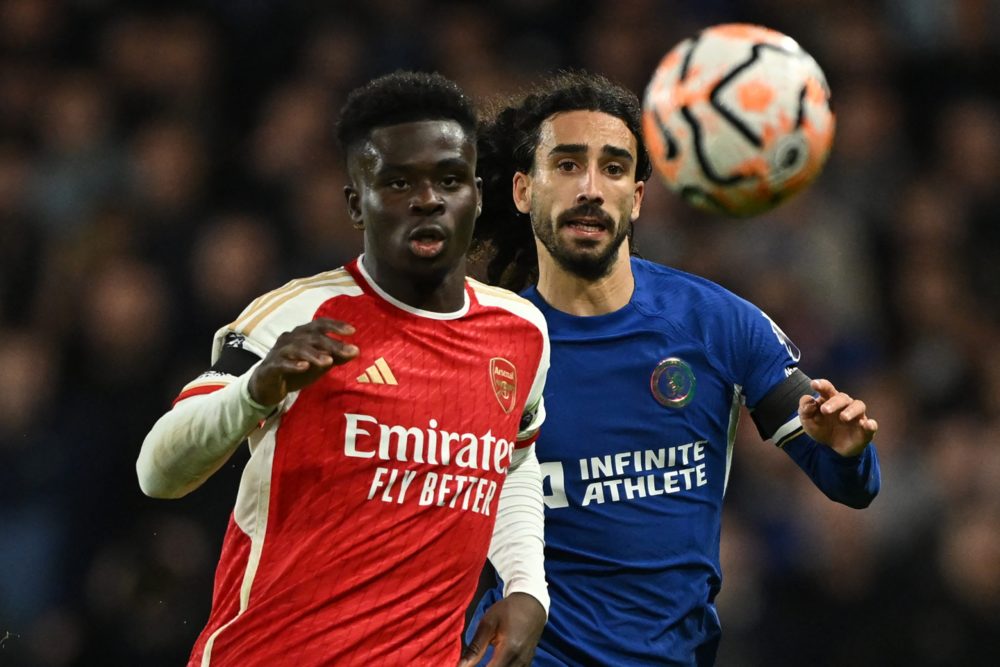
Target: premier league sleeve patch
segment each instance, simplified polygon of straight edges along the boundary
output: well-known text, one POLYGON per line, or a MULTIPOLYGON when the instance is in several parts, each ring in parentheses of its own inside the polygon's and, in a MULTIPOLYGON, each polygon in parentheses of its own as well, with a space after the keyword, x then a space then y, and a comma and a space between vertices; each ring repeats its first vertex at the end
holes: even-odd
POLYGON ((213 371, 229 375, 237 376, 241 375, 248 370, 262 358, 245 348, 246 339, 244 335, 236 332, 228 332, 225 337, 219 356, 212 368, 213 371))
POLYGON ((650 386, 653 396, 661 405, 672 408, 682 408, 690 402, 694 395, 696 384, 696 379, 694 373, 689 364, 676 357, 670 357, 659 362, 653 371, 650 380, 650 386))

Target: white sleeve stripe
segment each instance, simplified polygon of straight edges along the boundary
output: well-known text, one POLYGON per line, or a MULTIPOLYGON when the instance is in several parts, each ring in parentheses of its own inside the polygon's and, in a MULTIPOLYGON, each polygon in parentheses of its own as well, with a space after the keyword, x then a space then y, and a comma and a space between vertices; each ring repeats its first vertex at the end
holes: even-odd
POLYGON ((787 422, 778 429, 771 439, 774 444, 779 447, 783 447, 787 442, 801 434, 804 431, 799 417, 797 415, 787 422))

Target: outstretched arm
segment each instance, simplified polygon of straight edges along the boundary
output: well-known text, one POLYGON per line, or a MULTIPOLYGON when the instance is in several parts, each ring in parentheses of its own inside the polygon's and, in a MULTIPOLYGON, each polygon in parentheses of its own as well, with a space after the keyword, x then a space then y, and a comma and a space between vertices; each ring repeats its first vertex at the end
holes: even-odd
POLYGON ((864 402, 836 389, 832 383, 824 379, 810 380, 809 386, 817 395, 806 394, 799 398, 798 417, 803 434, 788 441, 784 446, 786 453, 804 470, 823 493, 833 500, 854 508, 860 509, 868 506, 880 490, 880 468, 876 450, 871 442, 878 428, 877 422, 868 416, 864 402))
POLYGON ((871 441, 878 427, 877 422, 869 417, 864 403, 839 390, 828 380, 812 380, 796 368, 786 379, 775 387, 756 405, 751 413, 762 437, 772 441, 789 455, 823 493, 833 500, 855 508, 867 507, 878 493, 880 486, 880 470, 876 451, 871 441))
POLYGON ((144 440, 136 465, 140 488, 149 496, 161 498, 180 498, 199 486, 225 463, 243 440, 291 393, 309 385, 334 366, 357 356, 358 348, 333 338, 331 334, 350 335, 354 329, 345 323, 324 319, 317 319, 281 335, 262 361, 228 385, 210 394, 190 397, 180 401, 158 420, 144 440))

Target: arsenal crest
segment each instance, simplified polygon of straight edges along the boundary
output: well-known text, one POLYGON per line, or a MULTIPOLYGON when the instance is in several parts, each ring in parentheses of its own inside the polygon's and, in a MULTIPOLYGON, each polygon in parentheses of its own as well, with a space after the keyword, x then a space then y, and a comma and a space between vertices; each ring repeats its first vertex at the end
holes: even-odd
POLYGON ((505 414, 509 414, 514 408, 516 397, 516 368, 511 362, 503 358, 496 357, 490 359, 489 373, 492 387, 501 407, 505 414))

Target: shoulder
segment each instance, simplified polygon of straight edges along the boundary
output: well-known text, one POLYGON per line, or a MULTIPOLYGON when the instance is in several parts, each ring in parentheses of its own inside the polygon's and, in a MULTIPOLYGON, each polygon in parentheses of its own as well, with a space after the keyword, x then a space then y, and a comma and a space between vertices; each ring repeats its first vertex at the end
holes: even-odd
POLYGON ((547 327, 545 319, 540 310, 529 300, 509 290, 502 288, 485 284, 471 278, 466 279, 477 300, 483 306, 489 308, 497 308, 529 323, 547 335, 547 327))
POLYGON ((639 258, 632 258, 632 268, 640 303, 644 307, 659 310, 667 308, 675 312, 690 311, 694 314, 707 314, 713 312, 723 312, 750 306, 749 302, 722 286, 706 278, 670 267, 639 258))
POLYGON ((232 322, 220 329, 216 337, 231 332, 250 341, 256 341, 259 349, 254 351, 259 354, 266 351, 280 334, 312 320, 320 306, 332 298, 360 296, 363 292, 351 274, 343 267, 311 276, 292 280, 280 287, 257 298, 232 322))

